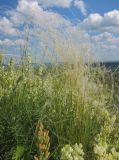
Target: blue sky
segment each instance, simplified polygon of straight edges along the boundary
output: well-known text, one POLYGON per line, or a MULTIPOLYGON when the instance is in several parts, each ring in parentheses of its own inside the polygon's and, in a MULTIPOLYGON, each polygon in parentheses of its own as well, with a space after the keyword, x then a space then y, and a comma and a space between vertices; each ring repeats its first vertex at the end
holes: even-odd
MULTIPOLYGON (((117 0, 85 0, 86 5, 90 13, 91 11, 93 13, 97 12, 101 14, 105 14, 104 13, 115 9, 119 9, 119 1, 117 0)), ((61 7, 57 8, 55 6, 55 10, 62 14, 62 12, 71 18, 73 17, 72 13, 70 12, 75 12, 76 14, 80 14, 80 16, 83 16, 79 13, 81 12, 75 7, 71 6, 70 10, 69 8, 67 9, 68 8, 62 9, 61 7)), ((7 6, 11 8, 15 8, 17 6, 18 2, 18 0, 0 0, 0 8, 4 7, 2 6, 7 6)))
POLYGON ((30 34, 29 43, 29 47, 31 50, 33 57, 38 57, 42 56, 46 46, 47 45, 50 51, 54 50, 55 53, 54 40, 56 45, 62 46, 62 48, 68 48, 69 38, 78 55, 78 51, 82 54, 86 54, 86 55, 90 52, 91 56, 96 60, 98 59, 102 61, 119 61, 119 0, 0 0, 0 50, 2 50, 6 56, 12 55, 19 56, 20 54, 19 49, 24 43, 25 33, 29 30, 30 34), (86 53, 82 53, 83 48, 87 48, 86 53))

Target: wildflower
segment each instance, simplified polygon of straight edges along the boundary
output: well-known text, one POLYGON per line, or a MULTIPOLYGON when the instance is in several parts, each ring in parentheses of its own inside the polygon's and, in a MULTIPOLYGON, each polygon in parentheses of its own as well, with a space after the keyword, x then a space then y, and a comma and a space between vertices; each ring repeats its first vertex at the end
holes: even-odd
POLYGON ((84 160, 83 155, 84 157, 84 153, 82 148, 82 144, 78 144, 80 145, 76 144, 72 146, 68 145, 66 145, 62 148, 61 153, 61 160, 84 160))
POLYGON ((94 153, 100 156, 100 157, 104 155, 106 152, 106 148, 100 145, 95 145, 94 149, 94 153))
POLYGON ((94 152, 96 155, 97 160, 119 160, 119 154, 116 150, 115 148, 112 148, 110 153, 106 152, 108 151, 108 148, 103 146, 99 144, 97 145, 95 145, 94 150, 94 152))

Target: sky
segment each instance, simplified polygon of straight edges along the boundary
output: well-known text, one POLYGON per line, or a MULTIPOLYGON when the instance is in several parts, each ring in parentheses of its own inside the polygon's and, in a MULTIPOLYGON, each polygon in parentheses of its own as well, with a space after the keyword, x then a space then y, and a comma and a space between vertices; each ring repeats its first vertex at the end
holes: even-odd
POLYGON ((69 50, 73 53, 84 55, 84 57, 91 56, 94 60, 105 61, 119 61, 119 0, 0 0, 0 49, 6 57, 12 56, 19 57, 22 49, 25 43, 25 40, 28 34, 29 40, 29 44, 28 48, 31 53, 34 60, 36 60, 41 57, 48 60, 48 56, 50 53, 53 57, 55 53, 66 54, 69 50))

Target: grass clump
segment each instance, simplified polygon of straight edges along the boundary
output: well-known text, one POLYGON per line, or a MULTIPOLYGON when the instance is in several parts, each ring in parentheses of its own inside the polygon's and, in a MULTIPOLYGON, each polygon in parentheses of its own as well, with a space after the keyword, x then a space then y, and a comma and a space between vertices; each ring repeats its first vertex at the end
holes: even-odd
MULTIPOLYGON (((50 156, 45 157, 45 160, 50 159, 57 160, 61 158, 62 160, 61 150, 65 145, 74 146, 75 144, 82 144, 84 153, 81 159, 92 160, 99 159, 96 150, 98 145, 108 148, 114 148, 113 151, 118 152, 118 146, 119 142, 118 133, 119 135, 118 129, 119 125, 118 121, 111 111, 112 99, 112 93, 106 83, 104 76, 106 71, 103 70, 99 67, 94 67, 80 63, 76 63, 72 65, 68 63, 61 66, 57 65, 53 65, 49 70, 45 65, 36 68, 31 65, 30 58, 28 55, 25 65, 23 64, 16 67, 12 58, 7 67, 0 65, 0 136, 0 153, 1 159, 10 160, 17 153, 23 154, 18 159, 27 160, 31 160, 39 158, 38 146, 40 142, 36 141, 36 136, 41 139, 41 132, 45 134, 45 131, 39 128, 38 133, 36 130, 36 124, 40 121, 46 126, 46 130, 49 131, 49 136, 47 135, 48 141, 47 145, 50 146, 47 148, 48 156, 50 150, 50 156)), ((40 153, 44 153, 40 147, 39 149, 40 153)), ((74 147, 78 149, 78 145, 74 147)), ((19 157, 18 155, 14 157, 19 157)))

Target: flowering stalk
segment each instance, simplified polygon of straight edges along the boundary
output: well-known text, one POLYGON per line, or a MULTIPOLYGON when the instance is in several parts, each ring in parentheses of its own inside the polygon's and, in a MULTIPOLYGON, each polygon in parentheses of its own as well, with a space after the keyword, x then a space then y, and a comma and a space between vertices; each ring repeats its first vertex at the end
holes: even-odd
POLYGON ((37 150, 37 154, 38 155, 34 156, 34 160, 48 160, 49 156, 50 152, 49 154, 50 143, 49 141, 50 141, 49 135, 49 131, 46 130, 46 128, 45 130, 43 125, 42 122, 38 122, 37 126, 36 127, 36 142, 37 150))

